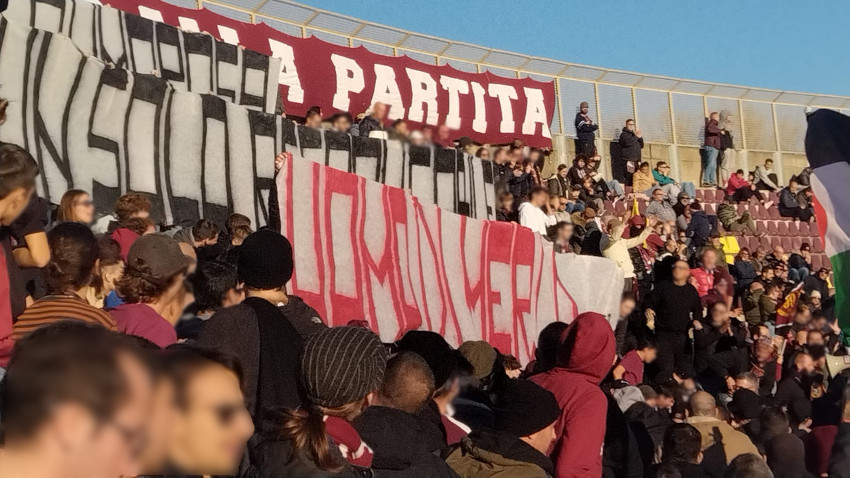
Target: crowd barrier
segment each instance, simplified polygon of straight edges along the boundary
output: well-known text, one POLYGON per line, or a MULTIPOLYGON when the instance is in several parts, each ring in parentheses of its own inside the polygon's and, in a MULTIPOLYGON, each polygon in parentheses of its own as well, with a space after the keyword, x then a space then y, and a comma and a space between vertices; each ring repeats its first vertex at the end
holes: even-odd
POLYGON ((119 194, 131 190, 151 194, 155 215, 171 223, 206 217, 222 223, 230 212, 241 212, 262 225, 268 220, 268 195, 273 183, 273 157, 284 148, 295 153, 277 180, 282 232, 292 239, 297 269, 291 287, 335 326, 365 317, 386 341, 417 327, 442 333, 455 345, 462 340, 486 339, 524 360, 530 358, 538 331, 553 320, 569 321, 578 313, 594 309, 615 322, 623 275, 611 260, 558 254, 541 237, 520 226, 476 219, 487 218, 484 164, 453 149, 412 148, 393 141, 353 137, 297 127, 290 120, 237 106, 214 96, 177 91, 164 80, 119 69, 82 54, 67 37, 18 25, 4 18, 0 20, 0 96, 10 99, 7 121, 0 130, 0 141, 14 142, 30 150, 40 165, 39 192, 54 204, 69 187, 90 190, 99 210, 109 210, 119 194), (415 186, 430 180, 428 188, 415 186))
POLYGON ((168 24, 157 22, 113 8, 99 6, 84 0, 16 0, 3 15, 15 23, 69 36, 77 47, 87 56, 93 56, 117 67, 144 74, 157 73, 177 90, 216 95, 236 104, 269 113, 275 113, 278 96, 278 82, 281 66, 281 60, 217 40, 209 35, 184 31, 168 24))

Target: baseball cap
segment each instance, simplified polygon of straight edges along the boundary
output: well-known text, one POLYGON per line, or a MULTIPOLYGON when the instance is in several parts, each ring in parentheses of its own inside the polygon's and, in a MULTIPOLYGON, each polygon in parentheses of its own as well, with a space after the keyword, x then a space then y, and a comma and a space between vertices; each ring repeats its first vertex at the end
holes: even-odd
POLYGON ((177 241, 170 237, 160 234, 153 234, 140 237, 133 242, 128 254, 128 264, 132 265, 140 262, 147 266, 152 276, 157 277, 169 277, 190 265, 192 259, 184 255, 177 241))

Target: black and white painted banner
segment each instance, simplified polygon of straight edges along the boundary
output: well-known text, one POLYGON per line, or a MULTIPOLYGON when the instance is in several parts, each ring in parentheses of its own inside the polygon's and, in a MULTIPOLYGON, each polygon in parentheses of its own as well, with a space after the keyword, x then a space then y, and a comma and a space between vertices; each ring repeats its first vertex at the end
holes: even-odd
POLYGON ((155 203, 154 218, 165 223, 180 223, 205 217, 222 224, 230 211, 243 213, 261 225, 268 222, 268 195, 273 183, 274 156, 283 149, 314 161, 391 185, 411 190, 424 203, 432 202, 450 211, 477 218, 490 218, 495 210, 491 170, 487 164, 455 150, 410 147, 394 141, 354 137, 295 126, 291 121, 227 102, 219 97, 180 91, 156 76, 128 72, 81 53, 69 38, 0 19, 0 96, 9 100, 6 123, 0 129, 0 141, 16 143, 28 149, 39 162, 41 173, 38 192, 55 204, 69 187, 91 191, 99 211, 111 211, 117 196, 131 190, 149 194, 155 203))
POLYGON ((157 76, 169 81, 176 90, 215 95, 251 109, 274 113, 279 93, 280 60, 218 40, 208 34, 185 32, 172 26, 108 7, 102 7, 84 0, 15 0, 3 15, 17 24, 68 36, 85 55, 98 58, 117 67, 144 74, 157 72, 157 76))

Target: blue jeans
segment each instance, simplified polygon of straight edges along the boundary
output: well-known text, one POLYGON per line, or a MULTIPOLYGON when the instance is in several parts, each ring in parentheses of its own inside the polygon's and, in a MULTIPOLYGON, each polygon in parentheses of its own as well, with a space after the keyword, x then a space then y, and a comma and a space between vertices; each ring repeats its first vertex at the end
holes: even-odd
POLYGON ((606 183, 610 191, 612 191, 617 197, 621 197, 625 195, 624 189, 619 181, 614 180, 608 181, 606 183))
POLYGON ((691 198, 694 199, 696 194, 696 188, 693 182, 682 182, 681 184, 680 182, 681 190, 684 192, 691 198))
POLYGON ((793 268, 789 268, 788 273, 788 279, 796 283, 801 281, 810 275, 810 271, 807 267, 803 267, 798 269, 793 268))
POLYGON ((716 175, 717 169, 717 159, 719 154, 719 150, 710 146, 704 146, 704 165, 702 183, 716 185, 717 183, 716 175))
POLYGON ((585 204, 579 200, 574 202, 568 202, 566 205, 566 211, 570 214, 577 212, 583 212, 585 209, 585 204))

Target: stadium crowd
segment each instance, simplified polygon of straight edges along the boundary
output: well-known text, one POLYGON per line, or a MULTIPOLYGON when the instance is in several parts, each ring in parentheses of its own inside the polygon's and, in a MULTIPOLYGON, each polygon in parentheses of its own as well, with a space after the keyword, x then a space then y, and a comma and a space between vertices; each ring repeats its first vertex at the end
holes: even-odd
MULTIPOLYGON (((641 161, 642 135, 631 119, 620 136, 621 178, 603 178, 593 140, 595 125, 582 104, 576 118, 578 157, 544 182, 539 167, 546 152, 516 144, 492 149, 463 138, 457 146, 495 164, 500 221, 516 221, 550 239, 557 252, 602 256, 615 261, 625 274, 618 325, 591 311, 580 315, 570 324, 555 322, 540 331, 534 361, 525 365, 482 341, 465 342, 455 350, 437 332, 411 331, 387 345, 361 321, 329 328, 316 311, 285 289, 293 273, 292 247, 286 237, 266 227, 255 232, 247 217, 234 213, 223 226, 204 219, 184 228, 154 224, 149 200, 143 194, 125 193, 108 214, 96 211, 88 191, 69 190, 55 209, 34 194, 38 166, 29 153, 16 145, 0 144, 0 340, 0 422, 2 426, 1 477, 62 478, 141 476, 347 477, 771 477, 846 476, 850 467, 850 423, 844 423, 844 337, 831 314, 830 270, 815 266, 808 242, 789 252, 779 242, 770 251, 737 246, 738 239, 766 239, 742 205, 771 208, 770 194, 779 191, 778 213, 797 224, 813 221, 806 171, 780 190, 769 161, 746 180, 743 171, 730 172, 717 213, 708 215, 693 184, 672 179, 668 164, 641 161)), ((385 131, 385 108, 378 103, 355 124, 347 113, 330 118, 333 129, 368 136, 377 131, 422 144, 453 145, 447 127, 411 132, 399 120, 385 131)), ((706 127, 705 167, 722 169, 723 131, 712 113, 706 127)), ((322 111, 312 109, 304 120, 308 126, 321 127, 322 111)), ((708 187, 718 184, 709 170, 702 183, 708 187)))

